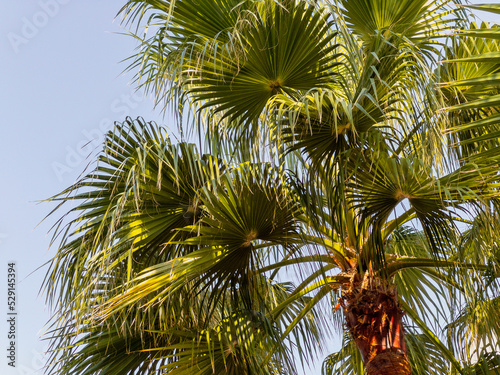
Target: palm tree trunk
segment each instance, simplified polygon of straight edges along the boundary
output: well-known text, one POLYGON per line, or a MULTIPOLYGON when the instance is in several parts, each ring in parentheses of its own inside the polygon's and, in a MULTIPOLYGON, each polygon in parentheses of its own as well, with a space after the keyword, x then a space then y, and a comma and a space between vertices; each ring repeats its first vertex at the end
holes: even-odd
POLYGON ((370 277, 367 272, 363 281, 358 281, 354 278, 348 290, 343 291, 341 302, 343 307, 347 326, 362 355, 366 370, 368 375, 411 375, 411 370, 406 351, 402 321, 403 312, 399 306, 396 287, 377 277, 370 277))

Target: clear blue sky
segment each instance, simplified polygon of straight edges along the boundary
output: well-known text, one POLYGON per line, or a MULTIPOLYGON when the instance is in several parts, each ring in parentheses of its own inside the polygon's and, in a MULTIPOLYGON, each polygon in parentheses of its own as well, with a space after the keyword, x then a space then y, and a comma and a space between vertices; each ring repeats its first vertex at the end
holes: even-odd
POLYGON ((7 375, 40 374, 46 344, 39 339, 50 315, 39 292, 45 269, 30 274, 51 258, 56 248, 48 250, 50 239, 49 230, 56 216, 38 225, 50 211, 52 205, 35 203, 59 192, 75 181, 88 163, 86 156, 99 145, 98 141, 113 121, 141 115, 147 120, 153 120, 168 126, 170 121, 153 109, 152 100, 137 94, 129 84, 132 75, 121 75, 125 65, 118 63, 130 55, 136 45, 132 38, 116 34, 122 31, 119 20, 112 21, 125 0, 88 1, 70 0, 4 1, 0 3, 0 199, 0 282, 0 373, 7 375), (16 261, 19 284, 17 288, 17 369, 12 369, 7 364, 6 354, 7 338, 6 278, 8 261, 16 261))
POLYGON ((0 374, 40 374, 41 361, 46 345, 39 338, 49 317, 43 298, 38 294, 45 270, 27 276, 38 267, 49 260, 55 249, 48 250, 50 239, 48 232, 57 215, 38 226, 53 205, 34 203, 59 192, 74 182, 87 164, 86 155, 99 145, 98 141, 115 120, 123 120, 126 115, 135 116, 141 115, 146 119, 162 122, 161 114, 153 111, 152 101, 139 96, 130 85, 131 75, 120 75, 126 65, 118 63, 131 54, 136 45, 132 38, 116 34, 122 31, 119 20, 113 21, 124 0, 91 1, 63 0, 42 0, 38 1, 0 1, 0 128, 0 281, 0 356, 0 374), (19 281, 17 289, 18 367, 14 371, 7 365, 6 284, 7 263, 11 260, 16 261, 19 281))

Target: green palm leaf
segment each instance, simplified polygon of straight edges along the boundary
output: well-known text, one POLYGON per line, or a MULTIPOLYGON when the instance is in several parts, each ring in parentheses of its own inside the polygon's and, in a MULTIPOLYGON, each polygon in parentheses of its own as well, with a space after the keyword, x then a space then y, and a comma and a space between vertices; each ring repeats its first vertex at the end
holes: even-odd
MULTIPOLYGON (((44 286, 49 304, 55 309, 48 334, 51 343, 50 374, 292 374, 315 360, 335 330, 343 333, 343 348, 325 359, 323 374, 374 374, 387 357, 393 365, 392 374, 486 374, 499 370, 494 342, 498 339, 499 263, 499 104, 498 27, 469 23, 467 10, 447 0, 426 1, 164 0, 129 0, 121 11, 126 21, 139 28, 131 34, 141 43, 138 52, 128 61, 139 86, 154 94, 156 103, 173 110, 186 138, 197 132, 200 145, 171 141, 164 129, 140 119, 128 119, 108 134, 94 169, 51 200, 57 204, 55 211, 71 206, 53 228, 58 250, 49 266, 44 286), (143 25, 151 34, 138 34, 143 25)), ((497 10, 495 6, 477 6, 481 9, 497 10)))

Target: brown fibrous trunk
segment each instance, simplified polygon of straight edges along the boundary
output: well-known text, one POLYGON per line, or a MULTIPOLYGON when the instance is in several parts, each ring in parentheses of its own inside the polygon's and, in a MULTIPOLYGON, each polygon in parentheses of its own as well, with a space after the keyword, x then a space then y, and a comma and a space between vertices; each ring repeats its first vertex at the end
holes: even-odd
POLYGON ((396 286, 376 277, 366 275, 362 281, 354 276, 348 287, 343 290, 340 302, 343 308, 346 320, 346 325, 362 356, 368 375, 411 375, 411 370, 406 351, 402 321, 403 313, 399 306, 396 286))

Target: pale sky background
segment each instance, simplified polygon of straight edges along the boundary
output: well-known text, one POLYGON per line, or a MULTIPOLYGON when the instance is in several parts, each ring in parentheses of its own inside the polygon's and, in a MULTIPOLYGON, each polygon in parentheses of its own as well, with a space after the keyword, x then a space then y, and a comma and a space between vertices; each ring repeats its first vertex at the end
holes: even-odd
MULTIPOLYGON (((54 205, 35 203, 59 192, 73 183, 87 165, 86 155, 97 147, 104 133, 113 121, 122 121, 128 115, 135 117, 139 116, 173 128, 173 122, 163 118, 158 110, 154 111, 152 100, 136 93, 130 83, 132 76, 121 74, 125 67, 120 61, 131 55, 136 44, 132 38, 116 34, 122 31, 119 20, 113 20, 126 0, 39 0, 35 1, 0 0, 0 295, 0 374, 21 375, 40 374, 47 345, 39 339, 50 314, 39 291, 46 268, 32 273, 53 256, 56 248, 48 249, 50 240, 49 230, 58 215, 40 224, 54 205), (7 365, 7 297, 6 288, 7 264, 10 260, 17 263, 17 366, 14 370, 7 365)), ((306 374, 320 374, 318 368, 306 374)))

